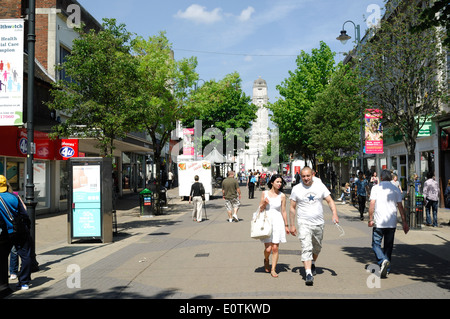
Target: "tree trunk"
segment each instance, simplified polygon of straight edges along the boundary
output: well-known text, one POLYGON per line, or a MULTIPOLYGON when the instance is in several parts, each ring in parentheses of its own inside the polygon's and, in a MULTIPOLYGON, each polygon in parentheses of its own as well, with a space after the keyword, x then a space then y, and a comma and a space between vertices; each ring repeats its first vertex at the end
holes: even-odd
POLYGON ((407 139, 404 140, 407 152, 408 170, 409 179, 408 183, 410 184, 414 184, 414 175, 417 174, 415 167, 415 158, 416 140, 414 139, 405 140, 407 139))

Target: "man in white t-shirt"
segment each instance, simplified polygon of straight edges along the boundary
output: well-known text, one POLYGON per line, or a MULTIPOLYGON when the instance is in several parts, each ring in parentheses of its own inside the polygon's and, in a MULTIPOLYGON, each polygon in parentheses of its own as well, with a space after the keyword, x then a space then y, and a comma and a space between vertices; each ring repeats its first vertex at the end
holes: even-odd
POLYGON ((323 207, 322 201, 325 199, 332 211, 334 224, 339 222, 335 204, 326 186, 318 179, 313 177, 313 173, 310 167, 306 167, 301 170, 301 176, 302 182, 296 185, 292 190, 290 197, 291 202, 290 209, 290 233, 295 236, 297 235, 295 217, 297 217, 299 239, 301 243, 302 249, 301 259, 304 264, 306 275, 306 285, 310 286, 313 285, 313 277, 315 274, 315 263, 321 250, 322 244, 324 224, 323 207))
POLYGON ((399 189, 391 183, 391 172, 388 170, 383 170, 381 174, 381 183, 372 187, 370 196, 369 217, 368 227, 373 227, 372 242, 372 248, 375 254, 380 270, 381 277, 385 278, 389 270, 394 241, 394 237, 397 224, 397 207, 401 216, 403 224, 403 229, 406 234, 409 230, 402 204, 402 195, 399 189), (384 246, 382 249, 381 244, 384 237, 384 246))

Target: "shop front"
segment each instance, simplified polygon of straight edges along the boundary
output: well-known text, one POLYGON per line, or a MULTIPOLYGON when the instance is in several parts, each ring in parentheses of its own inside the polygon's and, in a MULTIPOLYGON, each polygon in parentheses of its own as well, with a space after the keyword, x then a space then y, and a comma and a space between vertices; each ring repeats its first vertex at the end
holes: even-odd
MULTIPOLYGON (((415 171, 418 176, 418 180, 422 186, 427 178, 428 174, 432 173, 436 174, 436 180, 438 181, 440 175, 439 154, 439 146, 436 127, 432 121, 426 123, 420 131, 416 141, 415 160, 415 171)), ((401 136, 390 136, 385 140, 384 154, 380 157, 385 158, 386 168, 394 171, 397 175, 403 192, 407 192, 407 186, 409 175, 409 168, 406 148, 401 136)))
MULTIPOLYGON (((33 166, 33 178, 35 187, 36 213, 40 214, 65 211, 68 209, 69 175, 67 160, 74 157, 99 157, 99 151, 97 147, 98 141, 91 139, 50 139, 47 133, 35 131, 34 141, 36 145, 33 166)), ((27 152, 27 133, 26 129, 14 126, 0 126, 0 132, 2 139, 0 146, 0 173, 6 177, 13 191, 25 199, 27 152)), ((138 182, 146 178, 139 173, 144 171, 142 163, 145 163, 145 156, 152 152, 148 141, 134 139, 130 137, 125 140, 115 142, 115 150, 113 156, 113 173, 116 192, 120 197, 123 193, 122 181, 122 163, 126 162, 126 170, 133 166, 133 190, 141 189, 144 184, 138 182)))

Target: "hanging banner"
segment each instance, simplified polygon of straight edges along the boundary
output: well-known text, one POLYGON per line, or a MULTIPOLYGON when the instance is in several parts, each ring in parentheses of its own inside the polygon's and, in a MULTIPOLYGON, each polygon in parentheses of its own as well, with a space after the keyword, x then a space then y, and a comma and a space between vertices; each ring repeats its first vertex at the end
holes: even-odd
POLYGON ((382 111, 377 109, 368 109, 365 115, 365 154, 383 154, 383 130, 381 121, 382 119, 382 111))
POLYGON ((23 85, 24 43, 24 21, 21 19, 0 19, 0 126, 11 126, 23 124, 23 85))
POLYGON ((194 142, 193 138, 194 134, 194 128, 185 128, 187 129, 183 129, 183 155, 194 155, 194 142))

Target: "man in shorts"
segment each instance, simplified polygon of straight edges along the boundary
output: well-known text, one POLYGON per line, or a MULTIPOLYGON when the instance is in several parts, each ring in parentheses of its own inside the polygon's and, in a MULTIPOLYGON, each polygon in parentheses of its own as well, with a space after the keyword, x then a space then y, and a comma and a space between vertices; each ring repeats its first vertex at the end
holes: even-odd
POLYGON ((237 214, 240 205, 241 193, 238 181, 234 177, 234 171, 228 171, 226 179, 222 181, 222 188, 223 198, 225 201, 225 205, 227 210, 228 216, 228 221, 232 223, 234 219, 237 223, 239 220, 237 214))
POLYGON ((292 190, 290 197, 291 202, 290 209, 290 232, 293 236, 297 235, 295 216, 297 217, 298 228, 298 235, 302 248, 301 260, 304 264, 306 276, 306 285, 312 286, 315 274, 315 264, 322 247, 323 232, 324 226, 323 206, 322 201, 326 200, 332 212, 332 219, 334 223, 338 223, 339 221, 335 204, 326 186, 318 179, 313 178, 313 173, 310 167, 306 167, 301 170, 301 176, 302 182, 296 185, 292 190))

